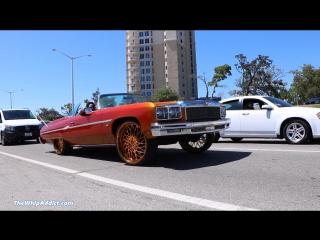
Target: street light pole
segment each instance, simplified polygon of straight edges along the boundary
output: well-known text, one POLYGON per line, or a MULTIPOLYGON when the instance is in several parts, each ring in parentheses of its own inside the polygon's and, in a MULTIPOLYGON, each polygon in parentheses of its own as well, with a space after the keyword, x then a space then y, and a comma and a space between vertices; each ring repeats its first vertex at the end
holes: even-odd
POLYGON ((12 93, 19 91, 23 91, 23 89, 15 91, 12 92, 1 89, 0 90, 1 90, 6 92, 10 94, 10 98, 11 108, 12 110, 12 95, 11 97, 12 93))
POLYGON ((55 51, 59 52, 64 55, 70 59, 71 59, 71 84, 72 100, 72 109, 70 110, 73 110, 74 106, 74 83, 73 64, 73 60, 81 57, 85 57, 86 56, 91 57, 91 54, 84 55, 76 57, 71 57, 64 53, 56 49, 52 49, 52 51, 55 51))

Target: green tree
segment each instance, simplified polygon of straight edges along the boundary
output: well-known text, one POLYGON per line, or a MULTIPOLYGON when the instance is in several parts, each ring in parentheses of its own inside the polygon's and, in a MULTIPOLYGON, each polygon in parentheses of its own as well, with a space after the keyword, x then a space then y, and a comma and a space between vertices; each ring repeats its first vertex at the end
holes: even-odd
POLYGON ((303 102, 307 101, 310 98, 320 96, 320 69, 316 69, 315 67, 310 64, 305 64, 301 67, 301 70, 291 70, 290 73, 294 74, 293 83, 292 81, 291 88, 295 89, 296 94, 299 96, 299 100, 303 102))
POLYGON ((267 56, 258 55, 258 57, 250 62, 248 62, 246 56, 241 54, 234 56, 238 59, 239 63, 235 64, 236 69, 241 75, 240 79, 236 79, 235 85, 242 90, 236 91, 239 95, 265 95, 277 97, 280 97, 280 91, 285 89, 286 83, 281 80, 285 75, 283 70, 275 67, 276 66, 272 65, 273 61, 267 56))
MULTIPOLYGON (((213 86, 213 89, 211 97, 212 98, 214 97, 214 93, 217 91, 215 89, 218 87, 225 87, 225 85, 221 85, 218 83, 227 78, 227 77, 232 75, 231 70, 231 66, 227 64, 225 64, 220 66, 219 66, 215 68, 214 69, 215 74, 214 75, 212 78, 211 82, 208 83, 207 86, 213 86)), ((207 89, 208 91, 208 88, 207 89)))
MULTIPOLYGON (((93 93, 92 94, 91 100, 95 103, 96 106, 98 102, 98 97, 100 93, 99 89, 97 86, 97 90, 93 93)), ((87 99, 85 99, 84 102, 85 104, 91 101, 87 99)))
POLYGON ((209 97, 209 86, 207 80, 205 76, 205 74, 203 71, 203 75, 196 76, 194 75, 189 76, 191 77, 195 77, 199 80, 200 80, 205 84, 206 90, 206 98, 208 101, 209 97))
POLYGON ((151 96, 151 100, 155 101, 155 102, 159 101, 160 102, 169 101, 173 101, 182 100, 179 95, 178 92, 172 89, 171 86, 165 86, 165 87, 158 90, 151 96))
POLYGON ((37 110, 36 109, 37 117, 39 117, 43 120, 45 120, 52 121, 60 118, 64 116, 59 113, 59 112, 52 108, 50 109, 45 108, 41 108, 37 110))
POLYGON ((71 103, 67 103, 69 104, 65 104, 62 108, 61 106, 61 112, 66 115, 68 115, 72 110, 72 104, 71 103))

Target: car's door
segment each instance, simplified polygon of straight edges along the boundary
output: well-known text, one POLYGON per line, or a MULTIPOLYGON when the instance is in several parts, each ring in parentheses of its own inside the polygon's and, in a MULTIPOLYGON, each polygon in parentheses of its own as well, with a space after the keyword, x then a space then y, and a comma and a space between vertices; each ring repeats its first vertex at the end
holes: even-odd
POLYGON ((83 115, 85 116, 79 115, 75 116, 70 119, 70 135, 68 139, 72 145, 87 145, 102 144, 106 142, 106 138, 105 140, 102 130, 101 115, 102 110, 97 110, 95 111, 94 111, 89 114, 83 115))
POLYGON ((226 109, 226 113, 227 113, 226 117, 231 119, 231 123, 229 128, 219 133, 221 137, 226 137, 234 135, 238 135, 241 134, 240 123, 240 118, 239 118, 242 107, 241 109, 241 105, 242 106, 238 98, 237 100, 232 100, 224 102, 222 103, 225 105, 226 109))
POLYGON ((270 104, 266 101, 263 101, 259 99, 251 98, 243 100, 243 104, 245 107, 246 101, 252 101, 253 103, 254 109, 247 110, 245 109, 241 110, 239 117, 241 129, 241 137, 276 137, 276 129, 277 119, 279 118, 277 109, 272 110, 262 109, 262 105, 266 105, 270 104))

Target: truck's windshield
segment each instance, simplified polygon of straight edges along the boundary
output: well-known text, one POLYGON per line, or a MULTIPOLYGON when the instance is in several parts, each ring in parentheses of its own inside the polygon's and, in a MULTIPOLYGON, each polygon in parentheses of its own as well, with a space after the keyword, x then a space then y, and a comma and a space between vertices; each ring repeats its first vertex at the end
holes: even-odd
POLYGON ((30 110, 26 109, 27 110, 7 110, 3 111, 3 115, 5 120, 10 120, 27 119, 36 119, 36 117, 34 115, 30 110))

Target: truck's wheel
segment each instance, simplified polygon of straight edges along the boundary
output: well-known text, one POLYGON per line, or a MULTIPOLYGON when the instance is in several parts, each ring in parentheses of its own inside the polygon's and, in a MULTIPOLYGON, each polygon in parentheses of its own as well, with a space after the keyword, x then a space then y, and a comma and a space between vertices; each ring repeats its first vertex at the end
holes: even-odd
POLYGON ((214 136, 214 134, 201 134, 203 135, 193 137, 187 140, 185 140, 179 141, 180 146, 186 151, 190 153, 197 153, 205 151, 210 148, 213 142, 214 136))
POLYGON ((54 151, 55 149, 56 154, 61 155, 66 155, 70 153, 73 148, 63 139, 61 138, 57 139, 54 139, 53 143, 54 151))
POLYGON ((4 134, 2 131, 1 136, 1 143, 4 147, 5 146, 9 144, 9 141, 5 140, 4 134))
POLYGON ((116 145, 117 151, 119 155, 124 162, 129 165, 139 165, 146 164, 150 160, 155 157, 157 151, 158 145, 157 139, 147 139, 142 131, 140 125, 136 121, 132 120, 128 120, 121 123, 118 128, 116 134, 116 145))

